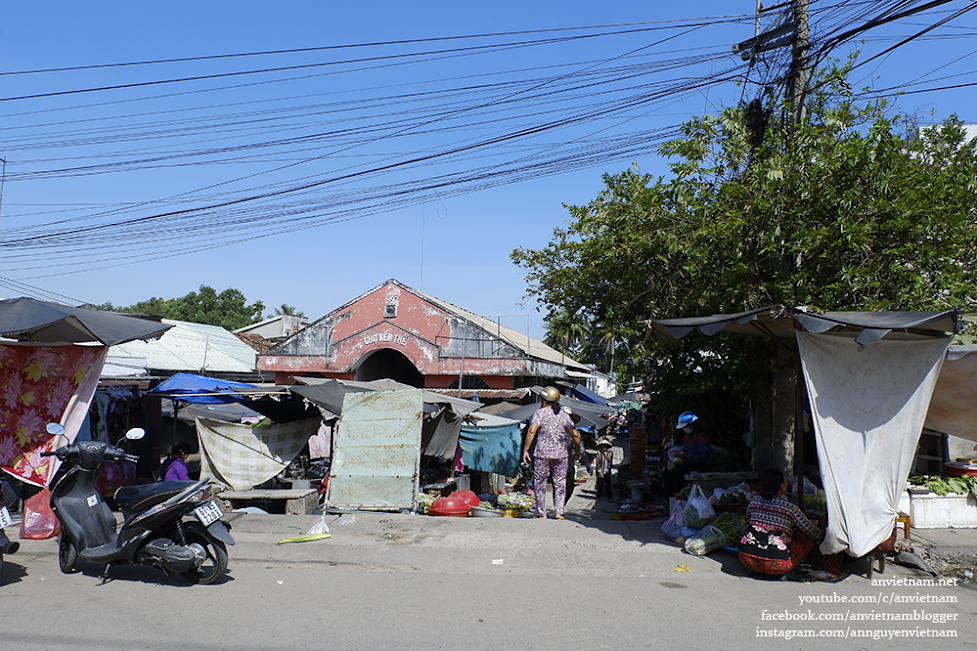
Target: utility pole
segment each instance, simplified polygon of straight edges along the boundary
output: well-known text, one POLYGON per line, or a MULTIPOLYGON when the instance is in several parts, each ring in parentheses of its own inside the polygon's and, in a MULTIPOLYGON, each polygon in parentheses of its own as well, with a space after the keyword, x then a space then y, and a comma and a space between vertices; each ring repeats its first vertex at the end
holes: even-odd
POLYGON ((794 25, 790 78, 788 88, 791 110, 791 125, 796 128, 806 117, 806 91, 808 80, 808 52, 809 42, 808 19, 808 0, 792 0, 792 21, 794 25))

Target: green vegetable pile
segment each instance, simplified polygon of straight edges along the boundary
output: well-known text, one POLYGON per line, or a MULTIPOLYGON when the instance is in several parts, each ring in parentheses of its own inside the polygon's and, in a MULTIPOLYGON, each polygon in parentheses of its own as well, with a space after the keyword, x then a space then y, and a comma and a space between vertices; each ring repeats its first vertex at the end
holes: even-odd
POLYGON ((709 524, 721 531, 726 541, 726 545, 733 546, 738 544, 741 536, 742 526, 740 518, 734 514, 725 511, 709 521, 709 524))
POLYGON ((944 478, 939 476, 929 475, 911 476, 907 481, 913 485, 926 487, 933 493, 937 495, 942 496, 952 493, 965 495, 969 494, 977 497, 977 477, 966 476, 962 477, 954 477, 944 478))
POLYGON ((825 491, 822 489, 818 489, 815 495, 805 494, 804 499, 804 510, 808 512, 822 515, 827 512, 825 491))

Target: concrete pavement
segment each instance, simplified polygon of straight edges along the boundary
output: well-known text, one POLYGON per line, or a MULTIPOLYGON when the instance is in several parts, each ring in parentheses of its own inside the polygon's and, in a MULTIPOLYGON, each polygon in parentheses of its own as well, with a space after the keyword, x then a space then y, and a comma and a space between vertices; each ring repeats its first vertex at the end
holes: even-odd
MULTIPOLYGON (((322 517, 233 513, 228 515, 236 543, 229 551, 231 569, 237 563, 295 566, 345 566, 380 571, 408 570, 436 565, 441 571, 467 573, 498 572, 501 565, 506 573, 593 575, 596 566, 607 576, 636 576, 652 566, 669 569, 683 563, 710 564, 726 575, 747 576, 734 555, 721 549, 702 559, 685 554, 680 547, 661 536, 661 520, 625 521, 610 519, 615 506, 608 502, 595 502, 592 479, 576 489, 566 508, 566 521, 504 518, 454 518, 378 512, 361 512, 324 516, 332 537, 321 541, 279 544, 282 540, 306 533, 322 517)), ((927 559, 936 570, 947 576, 959 576, 966 571, 977 572, 977 529, 913 530, 910 537, 914 552, 927 559)), ((33 558, 46 558, 57 555, 56 540, 21 540, 21 550, 11 559, 25 565, 33 558)), ((917 571, 889 564, 885 576, 919 576, 917 571)), ((12 540, 18 539, 16 524, 6 530, 12 540)))

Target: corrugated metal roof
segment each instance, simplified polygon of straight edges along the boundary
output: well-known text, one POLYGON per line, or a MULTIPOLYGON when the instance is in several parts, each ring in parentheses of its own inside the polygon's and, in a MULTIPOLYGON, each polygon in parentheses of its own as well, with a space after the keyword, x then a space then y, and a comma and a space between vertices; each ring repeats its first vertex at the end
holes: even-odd
POLYGON ((431 392, 449 396, 471 399, 473 395, 477 394, 480 399, 499 399, 503 400, 520 399, 529 394, 530 390, 525 388, 515 389, 462 389, 459 393, 459 389, 429 388, 425 390, 431 392))
POLYGON ((135 341, 113 346, 109 350, 109 355, 114 357, 145 358, 147 367, 154 370, 223 373, 254 373, 256 366, 256 351, 223 327, 164 319, 162 323, 174 325, 157 339, 150 341, 135 341))
POLYGON ((491 334, 521 350, 529 356, 553 363, 586 371, 587 367, 557 350, 550 347, 543 342, 486 318, 477 315, 443 300, 405 285, 398 281, 392 279, 387 283, 393 283, 440 307, 446 311, 471 322, 491 334))

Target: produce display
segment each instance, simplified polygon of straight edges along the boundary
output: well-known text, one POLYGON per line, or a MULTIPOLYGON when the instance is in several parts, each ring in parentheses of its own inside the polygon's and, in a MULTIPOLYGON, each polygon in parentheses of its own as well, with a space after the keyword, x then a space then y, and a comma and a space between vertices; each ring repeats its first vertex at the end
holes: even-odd
POLYGON ((977 497, 977 477, 967 476, 943 478, 939 476, 925 475, 909 477, 908 483, 912 485, 925 487, 934 494, 942 496, 952 493, 965 495, 969 494, 977 497))
POLYGON ((824 515, 827 511, 825 494, 822 489, 818 489, 815 494, 805 494, 804 499, 804 510, 807 512, 820 515, 824 515))
POLYGON ((510 493, 499 495, 497 501, 497 508, 501 510, 528 511, 532 510, 536 506, 533 494, 518 492, 510 493))
POLYGON ((709 522, 709 525, 720 531, 723 535, 725 540, 725 545, 736 546, 739 542, 743 526, 743 522, 740 517, 731 513, 728 512, 720 514, 715 518, 709 522))
POLYGON ((435 497, 429 494, 423 493, 418 496, 418 512, 421 514, 428 514, 430 507, 433 504, 435 497))

